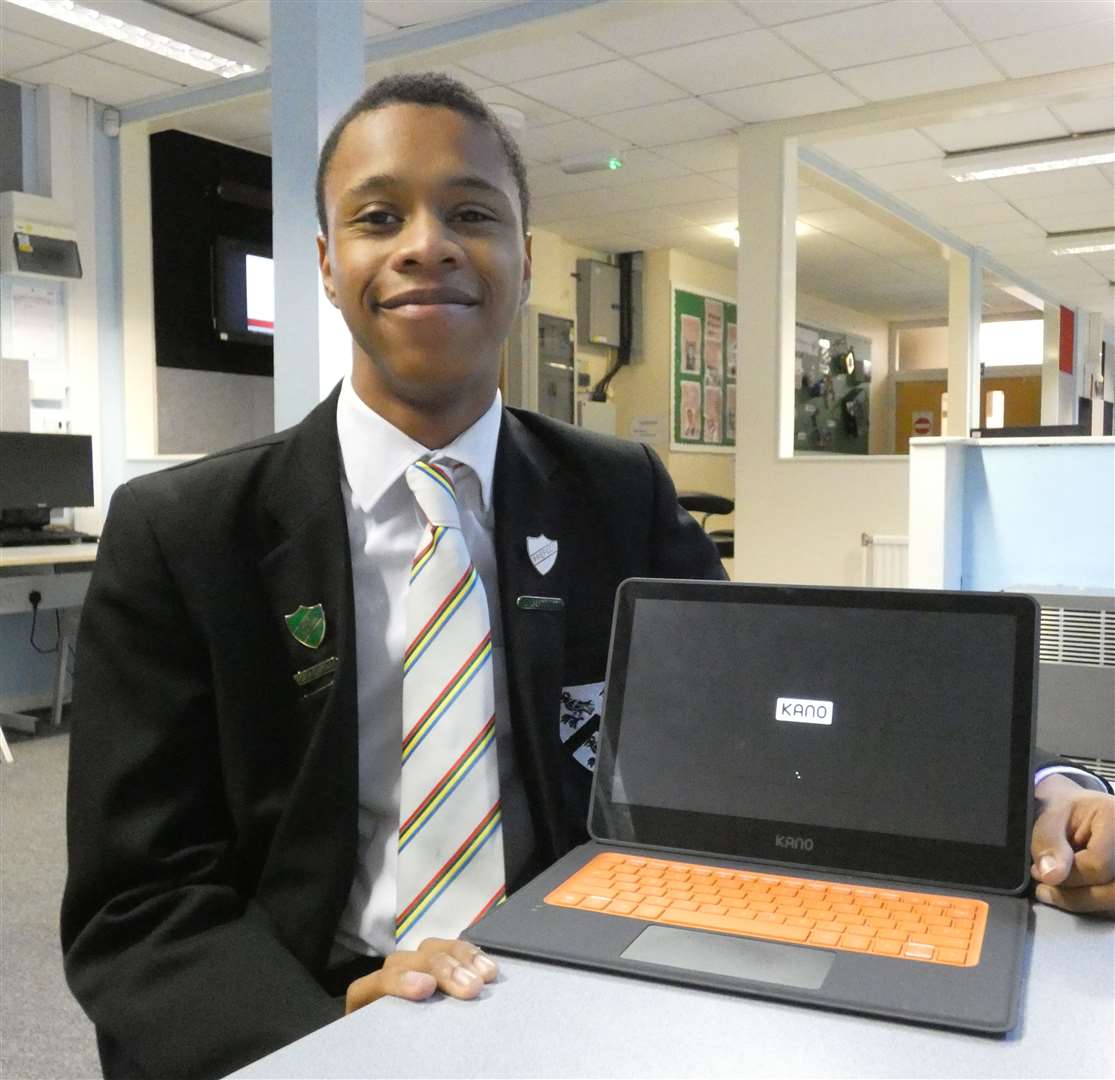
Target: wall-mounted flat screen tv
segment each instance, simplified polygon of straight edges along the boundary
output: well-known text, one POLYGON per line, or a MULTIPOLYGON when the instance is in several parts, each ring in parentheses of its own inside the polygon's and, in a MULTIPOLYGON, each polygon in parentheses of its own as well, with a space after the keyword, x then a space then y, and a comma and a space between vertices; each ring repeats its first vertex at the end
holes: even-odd
POLYGON ((274 286, 273 263, 270 246, 219 235, 215 240, 212 251, 212 266, 213 326, 221 340, 250 344, 270 345, 274 332, 274 286))

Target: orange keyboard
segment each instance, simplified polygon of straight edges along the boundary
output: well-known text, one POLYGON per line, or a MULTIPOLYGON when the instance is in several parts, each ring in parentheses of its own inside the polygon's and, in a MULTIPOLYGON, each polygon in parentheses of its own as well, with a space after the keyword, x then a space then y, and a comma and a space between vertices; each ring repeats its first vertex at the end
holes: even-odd
POLYGON ((546 903, 685 928, 718 931, 755 938, 955 966, 975 966, 979 960, 989 905, 980 900, 837 883, 602 852, 546 897, 546 903))

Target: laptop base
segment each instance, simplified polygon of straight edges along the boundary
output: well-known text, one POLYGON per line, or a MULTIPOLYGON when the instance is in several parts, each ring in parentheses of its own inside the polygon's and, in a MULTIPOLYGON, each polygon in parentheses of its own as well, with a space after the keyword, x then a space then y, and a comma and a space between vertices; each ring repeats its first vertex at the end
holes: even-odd
MULTIPOLYGON (((543 899, 598 853, 615 850, 661 858, 662 851, 588 842, 568 854, 469 929, 463 936, 488 950, 662 981, 992 1035, 1006 1034, 1016 1025, 1020 1007, 1030 919, 1027 901, 1017 897, 976 894, 990 905, 981 960, 977 967, 953 968, 921 963, 916 978, 904 978, 899 996, 892 978, 894 964, 911 965, 915 962, 661 926, 637 918, 601 917, 596 913, 546 904, 543 899)), ((699 865, 721 865, 761 872, 779 872, 770 866, 668 853, 672 860, 699 865)), ((841 883, 878 885, 879 881, 795 868, 798 877, 841 883)), ((961 896, 970 894, 918 884, 919 891, 961 896)), ((894 881, 894 888, 910 887, 894 881)))

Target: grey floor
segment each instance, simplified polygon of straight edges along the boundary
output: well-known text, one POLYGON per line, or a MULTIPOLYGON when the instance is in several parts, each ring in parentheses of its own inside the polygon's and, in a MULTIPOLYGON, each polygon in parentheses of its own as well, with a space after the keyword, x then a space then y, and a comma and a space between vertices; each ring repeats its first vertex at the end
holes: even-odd
POLYGON ((47 729, 45 734, 30 738, 7 732, 15 760, 13 765, 0 764, 0 1079, 5 1080, 82 1080, 101 1076, 92 1027, 70 994, 63 977, 58 931, 58 909, 65 876, 65 782, 69 744, 68 734, 47 729))

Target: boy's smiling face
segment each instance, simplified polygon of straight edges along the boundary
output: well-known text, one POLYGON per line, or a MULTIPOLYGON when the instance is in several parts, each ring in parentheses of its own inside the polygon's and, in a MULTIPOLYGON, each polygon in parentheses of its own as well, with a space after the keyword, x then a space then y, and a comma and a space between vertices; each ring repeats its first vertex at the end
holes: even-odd
POLYGON ((329 237, 319 239, 319 259, 326 294, 342 314, 353 337, 353 384, 361 398, 378 413, 425 445, 443 445, 481 415, 491 403, 498 381, 501 347, 530 288, 529 241, 524 236, 517 185, 496 132, 468 116, 441 106, 393 104, 357 116, 344 130, 326 174, 324 188, 329 237))

